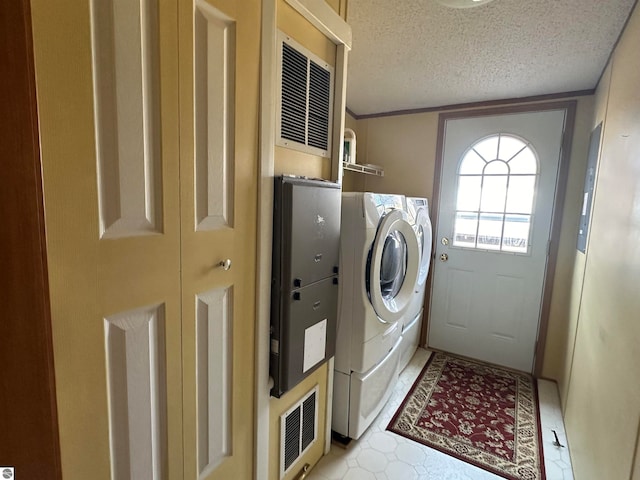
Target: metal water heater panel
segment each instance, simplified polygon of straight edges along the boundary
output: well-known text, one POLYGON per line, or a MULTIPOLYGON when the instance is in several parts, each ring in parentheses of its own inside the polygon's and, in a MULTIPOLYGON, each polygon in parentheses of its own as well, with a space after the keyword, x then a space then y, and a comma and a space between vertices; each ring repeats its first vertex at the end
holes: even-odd
POLYGON ((339 249, 340 237, 341 191, 339 184, 297 177, 283 176, 275 178, 274 193, 274 222, 273 241, 270 374, 275 382, 271 394, 278 397, 292 388, 334 355, 337 318, 339 249))

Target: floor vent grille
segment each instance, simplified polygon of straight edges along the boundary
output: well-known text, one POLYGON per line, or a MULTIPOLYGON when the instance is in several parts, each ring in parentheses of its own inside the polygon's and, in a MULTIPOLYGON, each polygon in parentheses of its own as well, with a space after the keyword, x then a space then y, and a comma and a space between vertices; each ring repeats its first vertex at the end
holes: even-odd
POLYGON ((317 400, 318 392, 317 384, 313 389, 306 394, 286 412, 281 417, 281 442, 280 449, 281 453, 280 478, 283 478, 285 474, 289 471, 299 458, 302 457, 315 441, 317 437, 318 404, 317 400))

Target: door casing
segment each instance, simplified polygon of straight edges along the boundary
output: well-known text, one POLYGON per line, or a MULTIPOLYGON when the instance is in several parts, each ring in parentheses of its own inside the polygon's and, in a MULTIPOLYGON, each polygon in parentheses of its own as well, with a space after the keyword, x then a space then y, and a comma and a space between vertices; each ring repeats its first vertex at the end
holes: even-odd
POLYGON ((3 40, 0 49, 0 64, 3 72, 0 93, 0 149, 3 153, 0 181, 0 208, 3 213, 3 234, 0 238, 0 264, 4 268, 0 280, 2 320, 0 324, 0 359, 2 384, 6 389, 6 394, 0 395, 0 465, 14 467, 20 478, 38 478, 44 480, 62 480, 52 335, 43 193, 42 186, 38 115, 31 23, 31 9, 29 0, 19 0, 0 4, 0 36, 3 40))
MULTIPOLYGON (((439 204, 444 147, 444 140, 446 121, 452 119, 460 119, 518 113, 537 112, 551 110, 566 109, 565 127, 562 140, 555 201, 553 209, 548 258, 544 281, 540 319, 533 371, 534 376, 539 376, 542 371, 555 273, 558 254, 562 221, 568 176, 577 104, 577 100, 567 100, 532 104, 514 105, 503 107, 494 107, 441 113, 439 117, 436 150, 431 217, 433 226, 438 224, 439 204)), ((432 260, 425 296, 425 311, 430 311, 433 282, 434 263, 432 260)), ((423 323, 421 344, 428 345, 427 330, 427 324, 423 323)), ((432 242, 432 259, 435 254, 436 242, 432 242)))

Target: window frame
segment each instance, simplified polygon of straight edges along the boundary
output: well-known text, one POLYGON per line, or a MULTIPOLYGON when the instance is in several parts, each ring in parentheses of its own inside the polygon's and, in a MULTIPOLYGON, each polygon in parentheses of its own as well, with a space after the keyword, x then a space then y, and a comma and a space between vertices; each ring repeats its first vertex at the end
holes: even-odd
POLYGON ((465 149, 458 161, 456 169, 456 183, 454 197, 454 207, 452 211, 452 239, 450 248, 487 253, 527 256, 531 255, 531 243, 535 218, 535 211, 537 200, 537 191, 540 179, 540 162, 539 157, 535 149, 528 140, 518 135, 506 132, 496 132, 478 139, 465 149), (510 181, 514 177, 534 177, 530 213, 507 211, 510 181), (529 216, 527 239, 526 237, 526 251, 504 250, 506 220, 508 216, 529 216), (482 196, 486 177, 506 177, 503 206, 502 211, 482 210, 482 196), (479 243, 482 215, 502 215, 498 248, 487 248, 479 243), (480 182, 477 203, 477 210, 458 209, 461 177, 480 177, 480 182), (456 244, 457 229, 456 221, 460 213, 476 215, 475 235, 473 239, 474 246, 456 244), (512 173, 509 163, 526 150, 530 151, 535 161, 535 173, 512 173), (502 137, 510 137, 522 142, 523 147, 507 160, 497 159, 500 149, 500 141, 502 137), (472 150, 484 163, 481 173, 460 173, 463 163, 472 150), (494 158, 487 159, 474 148, 478 145, 492 138, 497 138, 494 158), (503 162, 507 167, 507 174, 484 174, 486 167, 495 161, 503 162))

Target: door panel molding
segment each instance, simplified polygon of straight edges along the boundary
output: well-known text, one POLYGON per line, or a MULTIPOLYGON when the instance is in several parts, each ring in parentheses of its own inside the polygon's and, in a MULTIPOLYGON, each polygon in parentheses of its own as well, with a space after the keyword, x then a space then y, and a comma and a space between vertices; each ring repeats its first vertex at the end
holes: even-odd
POLYGON ((152 480, 163 480, 166 476, 166 423, 165 326, 165 307, 160 304, 112 315, 104 319, 110 426, 112 478, 144 478, 150 475, 152 480))
MULTIPOLYGON (((558 176, 551 225, 549 249, 543 289, 541 310, 533 372, 536 376, 540 375, 542 370, 555 272, 557 260, 569 167, 577 104, 577 100, 566 100, 533 104, 513 105, 502 107, 485 108, 441 113, 439 117, 436 150, 432 203, 432 223, 437 226, 440 203, 440 187, 443 168, 444 140, 446 121, 454 119, 462 119, 518 113, 530 113, 564 109, 566 113, 564 129, 561 145, 558 176)), ((433 274, 435 262, 431 262, 430 273, 425 297, 425 311, 430 312, 433 281, 433 274)), ((426 323, 423 327, 421 344, 428 344, 426 323)), ((433 242, 432 257, 437 247, 437 242, 433 242)))
POLYGON ((211 230, 233 226, 233 183, 235 85, 236 28, 233 20, 203 0, 195 1, 194 21, 194 69, 195 193, 196 231, 211 230))
MULTIPOLYGON (((472 285, 473 277, 473 272, 464 270, 451 269, 449 273, 447 292, 449 293, 446 303, 447 326, 458 328, 467 329, 469 328, 468 321, 464 324, 450 322, 449 319, 456 316, 451 314, 453 309, 466 312, 467 314, 471 313, 471 299, 473 291, 472 285), (453 298, 450 294, 453 290, 452 284, 456 283, 461 284, 464 280, 468 287, 464 290, 469 293, 464 296, 463 302, 452 302, 453 298)), ((468 315, 464 316, 468 319, 468 315)))
POLYGON ((233 287, 214 289, 196 296, 196 329, 197 415, 198 433, 197 437, 198 459, 198 478, 206 478, 209 473, 213 472, 223 459, 230 454, 231 437, 230 426, 231 397, 230 392, 232 365, 231 353, 232 343, 231 335, 232 323, 233 287))
POLYGON ((100 227, 100 238, 115 238, 162 233, 162 179, 160 133, 159 42, 158 7, 152 2, 139 1, 121 2, 110 0, 92 0, 91 5, 91 46, 93 74, 95 129, 100 227))

